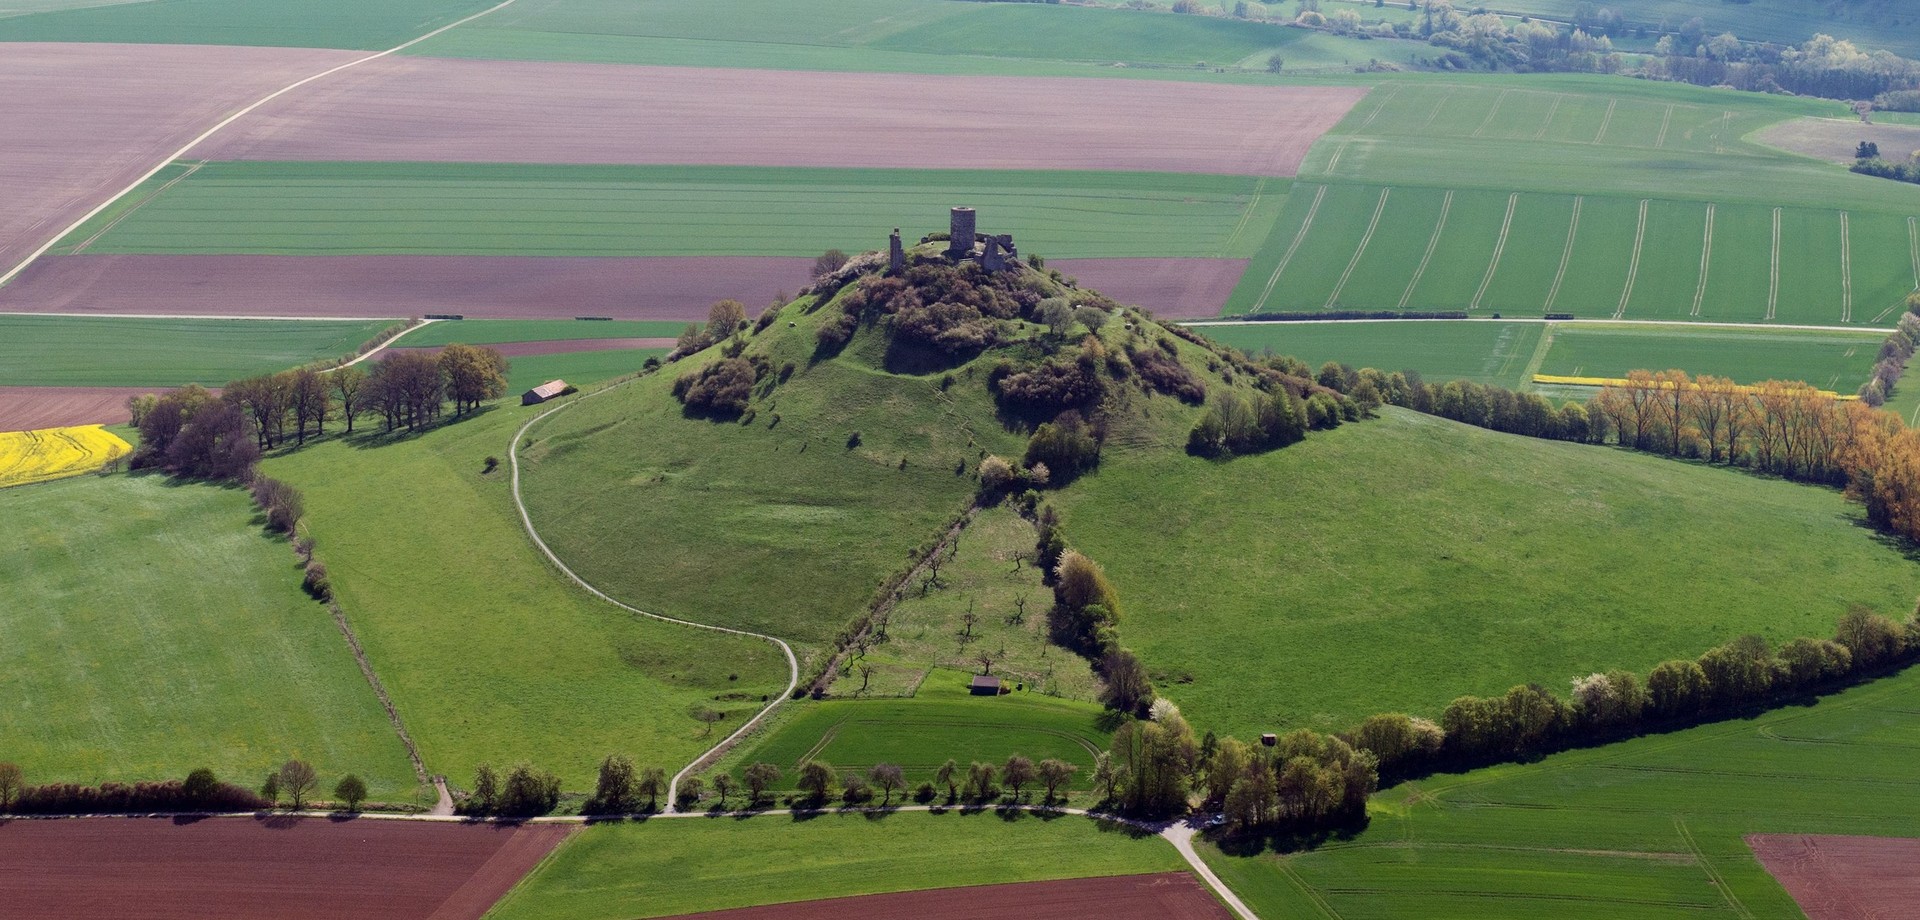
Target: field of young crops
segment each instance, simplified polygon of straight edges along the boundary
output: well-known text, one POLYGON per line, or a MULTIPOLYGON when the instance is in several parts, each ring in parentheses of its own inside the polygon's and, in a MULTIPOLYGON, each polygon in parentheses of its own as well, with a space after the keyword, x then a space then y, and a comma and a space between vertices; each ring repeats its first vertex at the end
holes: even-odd
POLYGON ((0 340, 8 344, 7 360, 0 364, 0 386, 131 386, 172 387, 194 382, 216 388, 233 379, 352 355, 394 321, 256 320, 0 315, 0 340))
POLYGON ((1013 233, 1022 250, 1052 257, 1250 257, 1285 199, 1283 181, 1243 177, 1120 173, 449 164, 226 162, 164 172, 149 183, 157 194, 129 213, 110 212, 69 236, 55 253, 264 254, 438 254, 572 256, 658 256, 695 255, 816 256, 829 247, 856 252, 884 247, 888 230, 901 226, 911 238, 944 227, 944 215, 955 202, 969 202, 982 213, 982 232, 1013 233))
POLYGON ((10 2, 0 13, 0 42, 84 42, 242 45, 379 50, 391 47, 488 7, 486 0, 276 0, 271 4, 246 0, 169 0, 165 2, 77 2, 29 0, 24 4, 10 2), (19 9, 24 15, 7 15, 19 9))
POLYGON ((97 425, 0 433, 0 488, 43 482, 99 470, 105 463, 130 453, 132 448, 125 440, 97 425))

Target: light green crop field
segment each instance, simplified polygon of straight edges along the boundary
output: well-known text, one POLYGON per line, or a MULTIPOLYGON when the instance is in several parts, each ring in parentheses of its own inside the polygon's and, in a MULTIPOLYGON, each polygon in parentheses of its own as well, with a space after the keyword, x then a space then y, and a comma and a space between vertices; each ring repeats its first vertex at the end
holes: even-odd
POLYGON ((245 787, 292 756, 314 763, 329 790, 339 775, 352 771, 365 779, 375 800, 413 801, 417 782, 402 746, 326 609, 301 592, 299 567, 287 542, 264 531, 245 491, 143 476, 83 477, 0 491, 0 525, 10 545, 0 562, 0 720, 0 747, 32 783, 179 779, 202 765, 245 787))
POLYGON ((1920 813, 1920 795, 1910 781, 1912 712, 1920 702, 1920 672, 1910 670, 1802 707, 1550 757, 1536 764, 1499 767, 1405 784, 1375 795, 1371 826, 1356 837, 1287 856, 1233 857, 1203 846, 1205 861, 1262 916, 1565 918, 1801 918, 1801 910, 1753 857, 1742 836, 1753 833, 1912 836, 1920 813))
POLYGON ((1195 723, 1241 735, 1297 726, 1342 730, 1379 711, 1403 711, 1434 718, 1458 694, 1492 695, 1526 681, 1564 689, 1574 676, 1619 667, 1644 673, 1662 659, 1693 656, 1745 632, 1780 640, 1826 634, 1853 603, 1903 617, 1920 591, 1920 568, 1861 528, 1859 512, 1835 492, 1611 449, 1502 435, 1390 408, 1377 420, 1346 426, 1273 453, 1221 463, 1168 454, 1118 455, 1058 497, 1070 543, 1103 564, 1122 596, 1121 634, 1195 723))
POLYGON ((967 506, 975 487, 969 474, 983 450, 1009 456, 1019 453, 1021 440, 995 423, 980 361, 954 372, 957 382, 943 398, 938 377, 885 372, 883 356, 867 353, 882 336, 864 333, 840 356, 812 364, 813 330, 826 311, 808 314, 809 297, 788 306, 772 333, 755 339, 752 354, 764 354, 773 369, 795 366, 776 398, 743 423, 686 417, 669 391, 676 377, 693 372, 688 361, 568 409, 528 433, 533 444, 522 450, 523 488, 530 512, 543 537, 582 577, 627 602, 658 613, 759 631, 810 644, 826 643, 863 609, 883 579, 907 565, 906 551, 929 540, 967 506))
POLYGON ((1081 768, 1071 787, 1088 790, 1094 757, 1111 743, 1113 721, 1098 704, 1054 698, 1027 690, 994 697, 969 695, 969 672, 933 669, 911 699, 849 699, 791 703, 781 714, 779 724, 759 741, 728 756, 724 768, 735 774, 754 762, 772 763, 783 771, 780 788, 793 788, 799 765, 812 759, 830 763, 839 771, 864 771, 878 762, 902 765, 910 788, 933 780, 936 769, 950 758, 964 768, 975 760, 1000 766, 1013 754, 1023 754, 1036 762, 1055 757, 1081 768))
POLYGON ((429 347, 456 343, 482 345, 521 342, 619 338, 672 338, 678 336, 687 324, 667 321, 621 320, 463 320, 430 322, 417 327, 395 343, 399 347, 429 347))
POLYGON ((1364 40, 1287 27, 1277 23, 1059 5, 987 4, 962 6, 938 0, 565 0, 507 9, 409 49, 407 53, 446 57, 575 61, 602 63, 889 72, 1277 80, 1264 73, 1269 55, 1281 54, 1288 71, 1349 71, 1372 58, 1404 64, 1427 50, 1424 43, 1364 40))
POLYGON ((568 790, 591 790, 595 767, 608 754, 627 753, 643 764, 677 769, 711 743, 688 713, 693 704, 711 705, 728 715, 719 728, 739 724, 786 684, 785 659, 768 643, 635 618, 568 585, 529 543, 511 503, 505 458, 514 430, 536 411, 508 403, 476 416, 412 438, 336 438, 267 460, 263 469, 305 493, 306 526, 331 574, 339 599, 429 766, 464 787, 481 761, 503 767, 524 760, 558 773, 568 790), (488 456, 503 460, 496 472, 482 474, 488 456))
POLYGON ((62 253, 82 244, 92 253, 459 254, 590 256, 752 255, 813 257, 830 247, 856 252, 883 247, 889 227, 903 227, 910 237, 957 200, 971 201, 992 215, 993 231, 1015 233, 1023 250, 1058 258, 1157 256, 1251 257, 1285 199, 1260 178, 1126 173, 451 164, 220 162, 186 173, 178 165, 149 182, 156 194, 133 210, 108 212, 66 238, 62 253))
POLYGON ((808 817, 688 818, 589 827, 574 836, 487 914, 489 920, 623 920, 817 899, 973 885, 1178 871, 1185 865, 1171 846, 1155 835, 1085 817, 948 811, 939 813, 907 812, 884 815, 828 814, 808 817))
POLYGON ((488 8, 488 0, 275 0, 269 4, 248 0, 165 0, 161 2, 92 3, 26 0, 25 15, 7 15, 20 0, 8 0, 0 10, 0 42, 83 42, 238 45, 384 50, 488 8))
POLYGON ((1537 350, 1545 324, 1509 322, 1404 321, 1390 322, 1320 323, 1315 322, 1206 326, 1197 329, 1209 338, 1257 356, 1268 354, 1296 356, 1316 368, 1326 360, 1387 371, 1417 370, 1430 382, 1463 379, 1520 389, 1529 381, 1526 372, 1537 350))
POLYGON ((7 342, 9 357, 0 364, 0 386, 140 386, 171 387, 194 383, 217 387, 237 378, 287 369, 319 360, 351 355, 395 321, 213 320, 0 315, 0 340, 7 342))
POLYGON ((667 349, 617 349, 514 357, 509 359, 507 394, 510 399, 515 399, 527 390, 552 380, 562 379, 578 388, 639 372, 648 358, 665 358, 667 349))

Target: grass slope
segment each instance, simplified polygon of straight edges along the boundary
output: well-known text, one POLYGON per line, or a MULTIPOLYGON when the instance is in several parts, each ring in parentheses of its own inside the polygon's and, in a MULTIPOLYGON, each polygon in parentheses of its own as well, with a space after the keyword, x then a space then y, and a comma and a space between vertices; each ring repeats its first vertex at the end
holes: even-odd
POLYGON ((218 387, 233 379, 298 366, 318 360, 350 355, 390 325, 390 321, 336 322, 310 321, 149 319, 0 315, 0 338, 8 342, 11 357, 0 367, 0 386, 140 386, 171 387, 194 383, 218 387))
POLYGON ((1459 694, 1494 694, 1524 681, 1563 687, 1571 677, 1618 666, 1643 672, 1666 657, 1690 657, 1744 632, 1776 639, 1826 634, 1852 603, 1903 615, 1920 589, 1920 569, 1874 540, 1837 493, 1613 450, 1505 436, 1389 408, 1380 420, 1338 429, 1275 453, 1218 464, 1171 454, 1116 456, 1059 498, 1071 542, 1105 565, 1124 598, 1123 635, 1197 724, 1243 735, 1292 726, 1345 729, 1373 712, 1398 710, 1433 716, 1459 694))
POLYGON ((799 819, 773 815, 748 819, 681 819, 591 827, 576 835, 488 913, 489 920, 622 920, 806 900, 959 886, 1173 871, 1184 865, 1173 849, 1157 837, 1081 817, 944 813, 875 815, 829 814, 799 819))
POLYGON ((504 457, 512 433, 536 410, 504 405, 465 421, 391 443, 336 438, 266 462, 264 470, 304 491, 309 530, 333 578, 338 596, 430 767, 464 786, 480 761, 505 766, 525 759, 559 774, 568 790, 590 790, 597 761, 611 753, 628 753, 644 764, 679 767, 710 744, 687 710, 704 701, 729 714, 720 727, 738 724, 785 684, 784 659, 766 643, 634 618, 566 584, 530 545, 510 502, 506 466, 482 475, 485 457, 504 457))
MULTIPOLYGON (((831 247, 857 253, 885 243, 885 227, 915 228, 964 199, 992 216, 991 232, 1013 232, 1024 249, 1053 257, 1249 257, 1261 234, 1234 232, 1243 220, 1260 229, 1274 220, 1281 197, 1260 195, 1259 178, 1139 173, 383 163, 220 162, 205 166, 129 214, 108 213, 65 239, 84 242, 116 220, 86 251, 99 253, 426 254, 589 256, 738 255, 812 257, 831 247)), ((150 181, 156 190, 178 177, 163 173, 150 181)))
POLYGON ((1572 918, 1800 918, 1801 910, 1753 857, 1741 838, 1752 833, 1911 836, 1920 814, 1920 796, 1909 779, 1913 713, 1920 700, 1920 672, 1911 670, 1803 707, 1546 758, 1538 764, 1500 767, 1406 784, 1375 795, 1371 827, 1355 838, 1285 857, 1231 857, 1204 846, 1207 863, 1262 916, 1529 918, 1545 915, 1572 918))
POLYGON ((9 536, 10 550, 0 556, 0 633, 0 736, 5 758, 21 765, 29 782, 178 779, 201 765, 246 786, 291 756, 312 761, 330 787, 340 774, 353 771, 366 780, 375 800, 411 800, 417 781, 400 743, 326 610, 302 594, 298 567, 286 542, 263 531, 245 492, 148 476, 87 477, 0 492, 0 526, 9 536))
POLYGON ((648 358, 663 358, 668 352, 664 349, 617 349, 515 357, 510 359, 507 391, 509 398, 516 399, 527 390, 549 381, 559 379, 581 388, 639 372, 648 358))
POLYGON ((385 50, 492 6, 487 0, 275 0, 269 4, 250 0, 156 0, 48 10, 10 17, 0 14, 0 42, 83 42, 240 45, 385 50))

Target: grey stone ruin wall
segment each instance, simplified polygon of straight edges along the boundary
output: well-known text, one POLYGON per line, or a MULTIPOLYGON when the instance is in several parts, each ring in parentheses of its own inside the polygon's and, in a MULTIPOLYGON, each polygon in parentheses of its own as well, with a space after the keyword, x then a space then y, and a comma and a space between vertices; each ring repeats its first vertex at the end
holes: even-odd
POLYGON ((889 271, 896 275, 904 271, 905 265, 904 252, 900 228, 895 228, 890 236, 889 253, 889 271))
POLYGON ((971 256, 976 240, 976 214, 972 208, 956 207, 951 209, 950 225, 951 237, 949 250, 956 258, 965 258, 971 256))

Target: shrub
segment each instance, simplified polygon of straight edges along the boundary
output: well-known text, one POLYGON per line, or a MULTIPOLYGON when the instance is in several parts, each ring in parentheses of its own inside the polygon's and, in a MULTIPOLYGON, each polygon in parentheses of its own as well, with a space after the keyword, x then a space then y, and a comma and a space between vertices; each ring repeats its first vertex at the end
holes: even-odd
POLYGON ((758 377, 755 366, 747 359, 735 357, 713 362, 676 380, 673 390, 689 414, 728 419, 738 417, 748 406, 753 386, 758 377))
POLYGON ((899 309, 892 319, 892 329, 896 338, 933 347, 954 355, 974 352, 993 344, 996 337, 994 321, 984 317, 979 309, 967 304, 943 302, 923 305, 916 298, 899 309))
POLYGON ((823 354, 835 354, 849 342, 858 328, 859 320, 855 314, 843 312, 824 320, 816 330, 817 350, 823 354))
POLYGON ((496 810, 498 814, 511 817, 531 817, 549 813, 558 805, 560 794, 560 779, 552 773, 536 771, 530 764, 520 763, 509 772, 499 796, 496 810))
POLYGON ((812 277, 818 279, 831 274, 846 265, 850 257, 844 252, 838 249, 829 249, 815 259, 812 270, 812 277))
POLYGON ((1030 472, 1029 480, 1037 486, 1066 484, 1079 475, 1097 468, 1100 457, 1100 445, 1078 413, 1069 411, 1056 418, 1054 422, 1040 425, 1029 440, 1023 461, 1030 471, 1046 469, 1046 477, 1039 477, 1030 472))
POLYGON ((358 811, 359 804, 366 799, 368 792, 365 782, 353 774, 348 774, 339 781, 334 790, 335 799, 345 804, 348 811, 358 811))
POLYGON ((268 807, 267 800, 245 788, 218 781, 210 771, 196 770, 186 781, 140 782, 129 784, 110 782, 95 786, 62 783, 18 788, 7 810, 15 814, 43 814, 131 813, 202 811, 253 811, 268 807))
POLYGON ((1142 381, 1150 390, 1174 397, 1195 406, 1206 400, 1206 388, 1200 379, 1175 357, 1157 349, 1136 349, 1129 352, 1132 365, 1142 381))
POLYGON ((1903 640, 1900 628, 1887 618, 1863 609, 1855 609, 1844 615, 1839 621, 1835 641, 1847 648, 1855 665, 1865 668, 1875 667, 1889 659, 1902 648, 1903 640))
POLYGON ((990 496, 997 495, 1014 481, 1014 472, 1010 464, 1005 460, 995 455, 990 455, 979 464, 979 479, 981 492, 990 496))
POLYGON ((314 560, 307 563, 305 567, 302 587, 314 600, 328 602, 334 599, 329 576, 324 564, 314 560))
POLYGON ((1015 369, 1011 364, 1002 364, 989 374, 989 384, 999 401, 1006 407, 1027 414, 1036 414, 1043 418, 1053 416, 1067 410, 1091 406, 1098 402, 1103 393, 1099 380, 1087 363, 1056 358, 1024 369, 1015 369))

